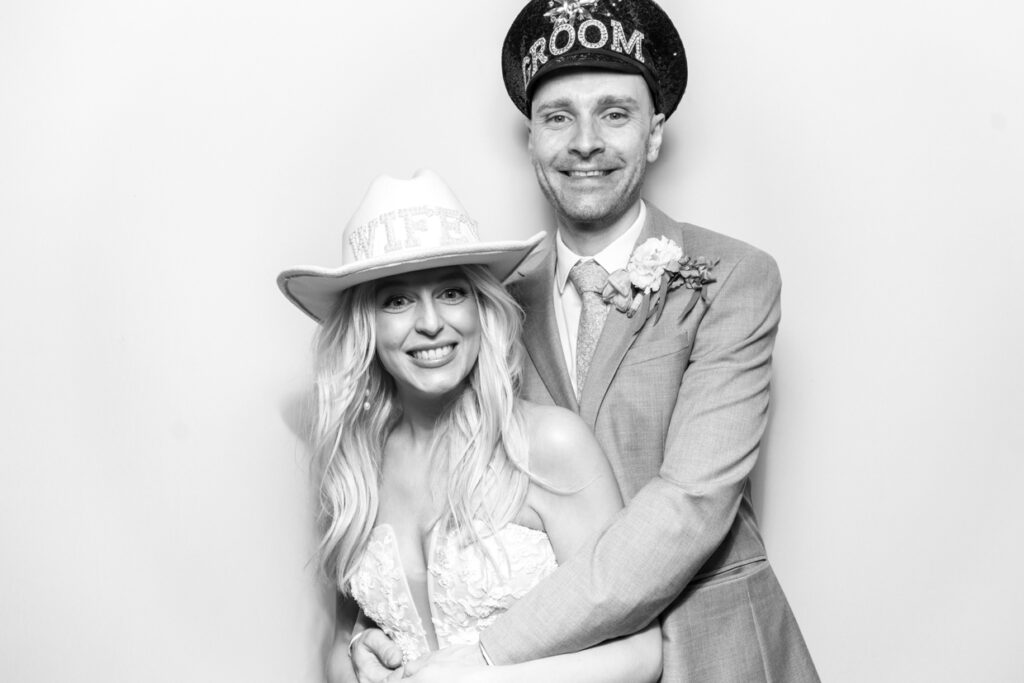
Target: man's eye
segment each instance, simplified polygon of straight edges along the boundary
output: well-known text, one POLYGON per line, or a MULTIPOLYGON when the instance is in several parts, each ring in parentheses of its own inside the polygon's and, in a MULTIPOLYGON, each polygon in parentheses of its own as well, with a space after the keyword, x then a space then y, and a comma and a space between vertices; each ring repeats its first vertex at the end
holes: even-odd
POLYGON ((564 114, 551 114, 546 119, 548 123, 557 125, 566 123, 570 119, 564 114))
POLYGON ((620 111, 607 112, 606 117, 614 122, 619 122, 628 119, 628 115, 624 112, 620 111))
POLYGON ((460 287, 451 287, 443 290, 440 294, 440 299, 447 303, 458 303, 466 299, 467 295, 466 290, 460 287))

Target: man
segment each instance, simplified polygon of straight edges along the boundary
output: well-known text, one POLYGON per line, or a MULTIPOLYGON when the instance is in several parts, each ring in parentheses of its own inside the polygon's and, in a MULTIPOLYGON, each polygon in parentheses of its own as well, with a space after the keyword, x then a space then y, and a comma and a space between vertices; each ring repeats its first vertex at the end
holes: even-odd
MULTIPOLYGON (((663 681, 818 681, 818 677, 791 610, 767 560, 750 499, 749 474, 756 461, 767 418, 771 357, 779 316, 780 279, 773 259, 749 245, 695 226, 675 222, 639 197, 648 165, 658 158, 664 126, 682 96, 687 76, 684 48, 668 16, 651 0, 534 0, 523 9, 508 32, 503 51, 503 70, 508 94, 530 121, 529 148, 539 183, 555 212, 558 229, 543 262, 511 287, 526 311, 525 343, 529 354, 524 387, 527 398, 576 410, 592 427, 610 459, 627 506, 606 529, 482 633, 479 651, 464 648, 459 654, 502 664, 575 651, 637 630, 660 617, 663 636, 663 681)), ((381 641, 375 631, 356 646, 356 663, 381 641)))

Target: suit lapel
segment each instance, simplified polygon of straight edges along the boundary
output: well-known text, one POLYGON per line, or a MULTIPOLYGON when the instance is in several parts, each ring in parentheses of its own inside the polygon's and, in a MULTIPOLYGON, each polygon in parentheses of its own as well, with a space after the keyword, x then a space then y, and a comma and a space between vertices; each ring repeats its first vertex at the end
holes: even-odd
POLYGON ((549 240, 547 254, 539 267, 515 284, 525 315, 523 341, 538 373, 556 404, 577 411, 578 406, 565 363, 554 312, 552 294, 554 275, 555 251, 549 240))
MULTIPOLYGON (((630 347, 652 314, 648 295, 644 300, 641 307, 631 319, 614 308, 609 311, 583 387, 579 411, 582 418, 593 428, 596 422, 597 415, 612 380, 630 347)), ((665 236, 679 244, 686 251, 682 241, 682 233, 675 223, 654 207, 647 203, 648 216, 637 242, 639 244, 653 237, 665 236)), ((669 298, 697 294, 693 291, 680 288, 667 295, 662 303, 663 307, 669 298)))

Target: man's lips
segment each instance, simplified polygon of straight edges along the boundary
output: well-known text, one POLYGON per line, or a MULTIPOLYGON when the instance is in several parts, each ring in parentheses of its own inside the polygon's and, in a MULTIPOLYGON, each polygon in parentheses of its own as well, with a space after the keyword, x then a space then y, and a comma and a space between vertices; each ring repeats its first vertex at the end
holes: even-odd
POLYGON ((572 169, 560 170, 562 174, 572 178, 595 178, 604 177, 612 173, 614 169, 582 169, 576 170, 572 169))

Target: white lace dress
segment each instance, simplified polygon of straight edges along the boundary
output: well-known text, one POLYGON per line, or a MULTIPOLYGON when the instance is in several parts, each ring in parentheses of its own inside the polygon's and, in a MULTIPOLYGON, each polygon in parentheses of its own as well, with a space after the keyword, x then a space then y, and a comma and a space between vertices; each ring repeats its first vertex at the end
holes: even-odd
MULTIPOLYGON (((428 543, 428 561, 426 586, 430 612, 429 616, 440 649, 452 645, 477 643, 480 633, 516 601, 556 568, 555 555, 545 532, 510 523, 492 536, 484 537, 481 542, 498 562, 491 564, 474 547, 463 547, 454 533, 432 533, 428 543)), ((365 614, 380 626, 401 648, 406 662, 416 660, 431 649, 399 555, 396 537, 390 525, 380 524, 373 529, 369 542, 350 584, 351 593, 365 614)))

